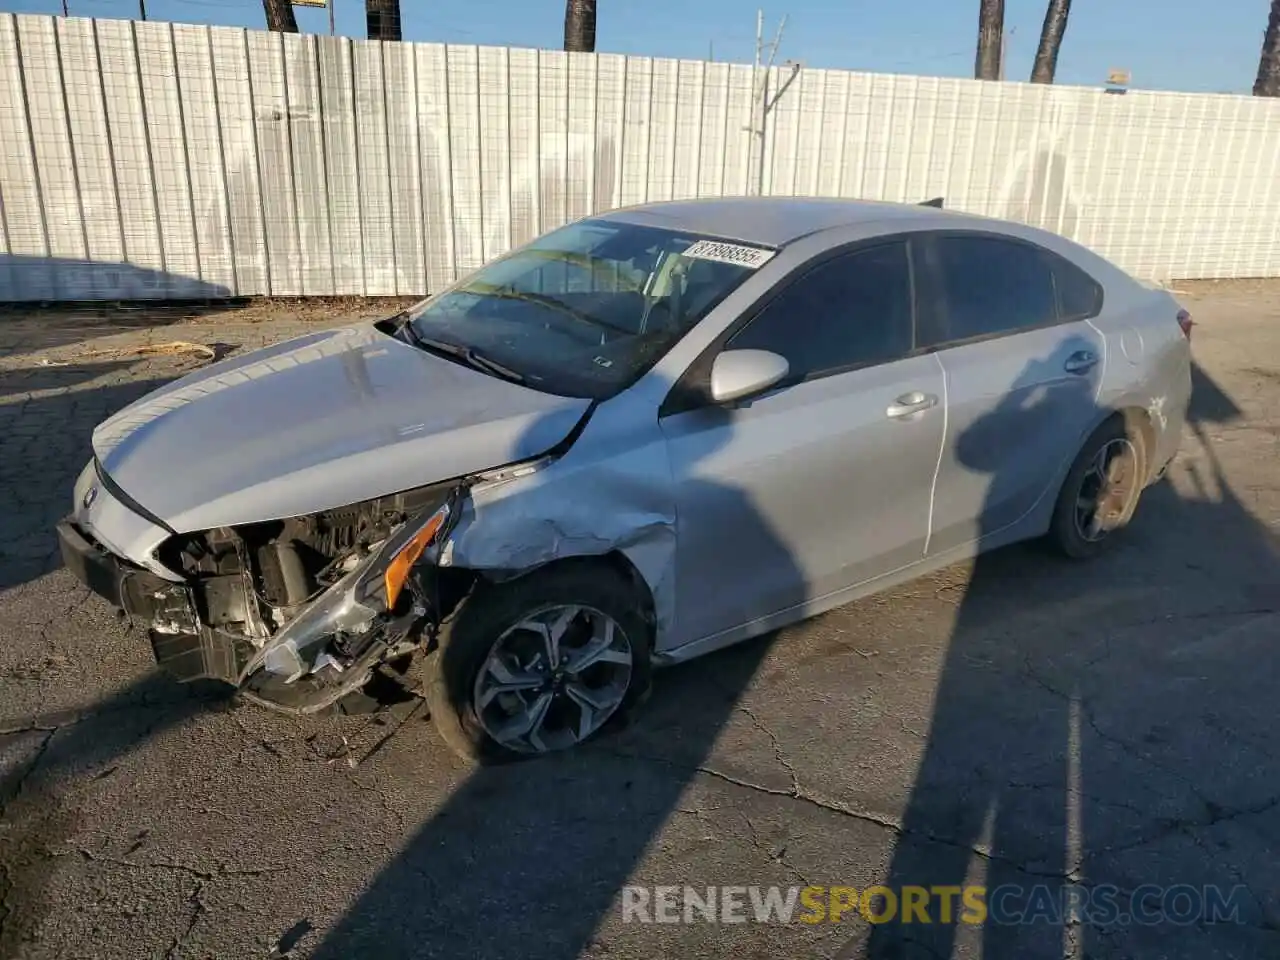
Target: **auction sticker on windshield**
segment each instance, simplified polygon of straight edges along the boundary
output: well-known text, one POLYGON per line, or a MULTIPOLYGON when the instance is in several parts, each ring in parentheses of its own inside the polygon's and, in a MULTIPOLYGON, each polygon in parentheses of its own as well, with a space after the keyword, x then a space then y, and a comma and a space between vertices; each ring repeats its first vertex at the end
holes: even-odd
POLYGON ((686 257, 730 263, 756 270, 774 256, 775 251, 717 241, 702 240, 695 243, 683 252, 686 257))

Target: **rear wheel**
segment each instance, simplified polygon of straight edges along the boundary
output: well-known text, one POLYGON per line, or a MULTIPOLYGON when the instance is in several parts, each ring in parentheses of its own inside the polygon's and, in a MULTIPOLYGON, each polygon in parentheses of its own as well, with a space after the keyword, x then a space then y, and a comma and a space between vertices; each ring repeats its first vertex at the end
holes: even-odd
POLYGON ((649 684, 649 632, 631 583, 604 563, 571 561, 546 568, 505 584, 480 585, 441 632, 440 646, 424 663, 426 695, 436 727, 449 746, 465 758, 485 762, 518 759, 570 748, 591 738, 626 713, 649 684))
POLYGON ((1057 501, 1049 534, 1049 541, 1067 557, 1082 559, 1097 555, 1113 542, 1116 533, 1129 523, 1136 510, 1144 484, 1146 456, 1142 437, 1129 430, 1123 420, 1118 417, 1106 422, 1089 438, 1070 468, 1057 501))

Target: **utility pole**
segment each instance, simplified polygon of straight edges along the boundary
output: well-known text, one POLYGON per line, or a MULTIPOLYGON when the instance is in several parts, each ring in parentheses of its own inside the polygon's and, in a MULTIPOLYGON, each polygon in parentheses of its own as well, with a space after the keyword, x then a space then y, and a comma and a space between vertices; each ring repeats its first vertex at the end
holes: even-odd
POLYGON ((331 37, 335 35, 335 12, 334 10, 335 0, 328 0, 327 5, 328 10, 329 30, 331 37))
POLYGON ((764 13, 762 9, 758 9, 756 21, 756 40, 752 74, 752 94, 750 123, 747 128, 753 136, 750 145, 751 154, 755 152, 756 142, 759 138, 761 145, 761 154, 759 164, 763 168, 763 131, 757 129, 757 106, 759 102, 758 85, 758 76, 762 58, 764 13))
POLYGON ((771 99, 768 95, 769 77, 774 66, 788 18, 784 15, 779 24, 773 41, 768 45, 769 55, 767 63, 761 64, 765 47, 763 37, 763 10, 757 10, 756 48, 752 79, 753 101, 751 130, 754 140, 759 144, 759 160, 756 173, 756 195, 763 195, 767 117, 783 94, 794 80, 801 66, 797 63, 791 64, 792 72, 771 99), (757 76, 763 64, 764 70, 757 87, 757 76))
POLYGON ((145 21, 147 20, 146 7, 146 0, 139 0, 140 20, 145 21))
POLYGON ((757 12, 755 52, 752 77, 753 103, 757 82, 757 77, 760 66, 763 46, 763 10, 758 8, 757 12))
POLYGON ((69 16, 68 5, 68 0, 62 0, 62 13, 64 17, 69 16))

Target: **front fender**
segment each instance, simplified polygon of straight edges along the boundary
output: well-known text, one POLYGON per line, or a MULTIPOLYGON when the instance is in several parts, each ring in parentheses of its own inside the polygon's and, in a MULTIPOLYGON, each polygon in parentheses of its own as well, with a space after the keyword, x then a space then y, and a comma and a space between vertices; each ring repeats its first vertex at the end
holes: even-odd
POLYGON ((635 568, 651 592, 658 642, 671 625, 675 608, 676 519, 665 443, 656 431, 650 440, 609 458, 570 455, 528 475, 473 488, 455 528, 436 554, 438 566, 462 568, 495 576, 515 576, 557 560, 621 552, 635 568))

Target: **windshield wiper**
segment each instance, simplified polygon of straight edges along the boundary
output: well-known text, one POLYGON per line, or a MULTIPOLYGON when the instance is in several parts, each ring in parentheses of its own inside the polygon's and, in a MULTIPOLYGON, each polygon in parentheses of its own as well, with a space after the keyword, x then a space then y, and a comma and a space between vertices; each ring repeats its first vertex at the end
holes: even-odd
POLYGON ((464 346, 447 341, 422 336, 413 325, 411 321, 406 320, 401 329, 409 342, 418 347, 427 351, 445 355, 450 358, 460 360, 472 367, 521 385, 528 383, 526 377, 518 372, 481 354, 473 348, 464 346))
POLYGON ((528 381, 524 375, 502 364, 476 352, 473 348, 463 348, 467 351, 465 358, 471 365, 489 372, 497 376, 518 384, 525 385, 528 381))

